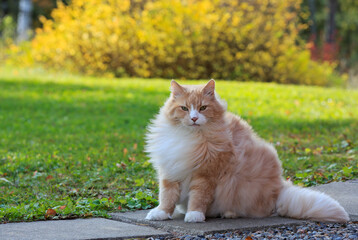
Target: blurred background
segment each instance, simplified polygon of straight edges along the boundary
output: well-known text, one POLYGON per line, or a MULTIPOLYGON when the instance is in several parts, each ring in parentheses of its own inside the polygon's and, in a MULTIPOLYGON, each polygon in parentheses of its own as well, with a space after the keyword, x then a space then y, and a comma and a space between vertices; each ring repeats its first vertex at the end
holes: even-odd
POLYGON ((2 65, 33 66, 97 76, 124 77, 206 79, 210 78, 230 80, 272 82, 313 85, 358 87, 358 1, 354 0, 238 0, 234 1, 222 0, 60 0, 0 0, 0 61, 2 65))

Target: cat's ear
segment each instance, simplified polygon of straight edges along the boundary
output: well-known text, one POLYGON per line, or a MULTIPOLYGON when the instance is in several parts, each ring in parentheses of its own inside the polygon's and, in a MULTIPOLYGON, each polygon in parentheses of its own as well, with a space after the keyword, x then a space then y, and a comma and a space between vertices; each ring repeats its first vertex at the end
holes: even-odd
POLYGON ((215 94, 215 83, 214 79, 211 79, 205 86, 202 91, 204 95, 209 96, 214 96, 215 94))
POLYGON ((183 90, 185 89, 174 80, 172 80, 171 83, 171 91, 174 97, 177 97, 183 95, 185 91, 183 90))

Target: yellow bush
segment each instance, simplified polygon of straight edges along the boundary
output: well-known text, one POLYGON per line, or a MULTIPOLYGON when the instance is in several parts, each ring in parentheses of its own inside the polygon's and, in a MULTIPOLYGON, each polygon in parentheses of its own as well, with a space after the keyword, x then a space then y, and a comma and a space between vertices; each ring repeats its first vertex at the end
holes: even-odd
POLYGON ((43 28, 38 30, 36 36, 32 42, 32 53, 35 60, 51 67, 83 72, 89 74, 111 74, 117 76, 161 77, 168 78, 212 78, 248 81, 272 81, 284 83, 297 83, 325 85, 332 68, 324 67, 310 61, 309 52, 296 44, 299 27, 296 13, 301 1, 291 0, 244 0, 240 1, 224 0, 136 0, 74 0, 67 6, 59 3, 59 7, 52 12, 53 19, 43 19, 43 28))

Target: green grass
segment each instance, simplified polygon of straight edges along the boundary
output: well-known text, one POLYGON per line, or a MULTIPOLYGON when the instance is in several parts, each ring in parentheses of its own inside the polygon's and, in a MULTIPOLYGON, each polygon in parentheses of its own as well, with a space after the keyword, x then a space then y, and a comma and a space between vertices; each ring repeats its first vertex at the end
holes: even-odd
MULTIPOLYGON (((157 204, 158 187, 154 172, 143 151, 145 128, 149 121, 157 112, 169 93, 169 81, 163 80, 89 78, 60 74, 50 74, 35 70, 0 69, 0 222, 99 216, 108 216, 107 212, 150 208, 157 204)), ((260 136, 275 144, 284 167, 284 176, 289 178, 297 184, 308 186, 358 177, 358 91, 299 86, 287 86, 272 84, 227 82, 217 81, 217 90, 221 97, 227 100, 229 110, 240 115, 249 122, 260 136)))

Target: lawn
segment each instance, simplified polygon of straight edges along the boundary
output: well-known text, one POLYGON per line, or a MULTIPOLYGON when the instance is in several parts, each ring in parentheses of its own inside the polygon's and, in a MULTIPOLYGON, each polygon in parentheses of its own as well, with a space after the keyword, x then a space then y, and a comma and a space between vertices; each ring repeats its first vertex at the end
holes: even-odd
MULTIPOLYGON (((88 78, 63 74, 51 74, 36 70, 0 69, 0 222, 23 221, 99 216, 107 216, 108 212, 151 208, 157 204, 158 186, 154 171, 143 151, 144 137, 149 120, 156 114, 169 93, 169 80, 88 78)), ((217 81, 217 91, 228 103, 229 110, 241 116, 251 124, 258 134, 276 146, 284 168, 284 176, 300 185, 309 186, 335 181, 341 181, 358 177, 358 91, 301 86, 292 86, 262 83, 248 83, 217 81)))

